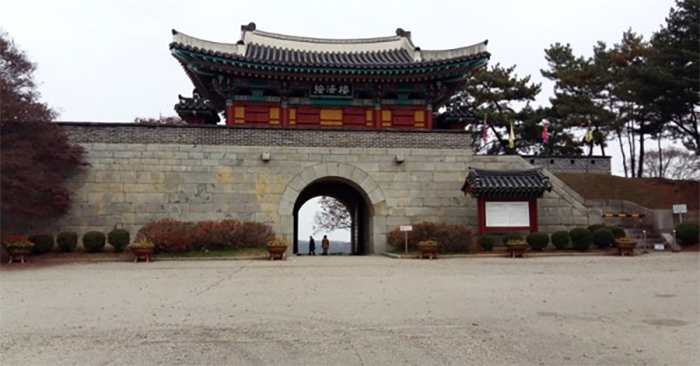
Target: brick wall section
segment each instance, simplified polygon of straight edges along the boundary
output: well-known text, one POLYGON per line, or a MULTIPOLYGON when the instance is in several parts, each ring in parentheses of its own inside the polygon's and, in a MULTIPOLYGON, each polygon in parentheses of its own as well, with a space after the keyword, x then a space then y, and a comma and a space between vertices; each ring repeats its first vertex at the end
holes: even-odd
POLYGON ((589 156, 570 157, 562 156, 522 156, 526 161, 532 165, 546 168, 551 172, 589 173, 606 174, 611 174, 611 157, 589 156))
POLYGON ((158 126, 129 123, 97 123, 64 122, 59 123, 67 132, 74 143, 111 143, 207 145, 254 146, 330 147, 347 148, 410 148, 433 149, 469 149, 469 135, 461 131, 425 131, 358 129, 338 129, 224 126, 199 126, 195 125, 173 126, 158 125, 158 126))

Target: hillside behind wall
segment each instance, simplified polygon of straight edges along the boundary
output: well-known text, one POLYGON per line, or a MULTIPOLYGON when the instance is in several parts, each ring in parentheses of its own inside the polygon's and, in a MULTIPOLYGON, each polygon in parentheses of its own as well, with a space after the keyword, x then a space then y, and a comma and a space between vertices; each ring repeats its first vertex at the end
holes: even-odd
MULTIPOLYGON (((387 233, 399 226, 428 221, 477 225, 476 200, 460 191, 470 167, 489 169, 527 169, 533 167, 519 156, 478 156, 471 153, 468 134, 452 131, 418 131, 250 128, 218 126, 148 126, 129 124, 61 123, 73 141, 85 147, 91 166, 69 183, 75 193, 73 210, 45 228, 54 234, 62 230, 74 230, 81 235, 90 230, 107 231, 121 225, 133 234, 144 224, 160 218, 171 218, 190 221, 232 218, 268 223, 286 238, 293 236, 293 218, 290 209, 299 193, 308 183, 327 177, 339 177, 361 189, 373 206, 372 237, 378 251, 382 250, 387 233), (265 152, 272 158, 266 162, 260 158, 265 152)), ((540 231, 550 232, 588 225, 588 209, 583 205, 584 199, 556 177, 548 173, 555 188, 538 201, 540 231)))

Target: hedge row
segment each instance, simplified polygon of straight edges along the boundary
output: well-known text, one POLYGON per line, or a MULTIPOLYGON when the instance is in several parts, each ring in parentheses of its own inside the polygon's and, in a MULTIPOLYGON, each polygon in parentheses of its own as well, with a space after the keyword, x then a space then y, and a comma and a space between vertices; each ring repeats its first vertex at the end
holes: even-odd
MULTIPOLYGON (((439 253, 464 253, 473 252, 472 237, 472 230, 468 225, 458 224, 449 224, 424 222, 419 224, 413 225, 413 230, 407 233, 409 250, 417 250, 417 245, 420 241, 429 240, 436 240, 439 244, 439 253)), ((388 244, 402 251, 405 246, 405 233, 396 228, 388 234, 388 244)))
MULTIPOLYGON (((624 230, 618 227, 613 226, 609 227, 602 225, 593 225, 588 228, 576 228, 569 231, 559 231, 552 234, 551 237, 546 233, 530 233, 526 238, 527 242, 533 250, 542 251, 548 246, 550 242, 559 250, 572 248, 581 251, 587 251, 594 242, 600 248, 605 248, 613 246, 616 238, 625 236, 624 230)), ((494 238, 488 235, 483 235, 480 241, 482 249, 486 251, 492 250, 494 245, 494 238)), ((510 240, 517 239, 522 239, 522 237, 516 233, 507 233, 503 239, 504 243, 510 240)))
POLYGON ((270 226, 255 222, 242 222, 230 219, 219 221, 183 222, 170 219, 162 219, 143 226, 137 233, 134 241, 152 241, 156 246, 156 251, 169 252, 183 252, 200 249, 213 250, 251 248, 265 248, 267 242, 275 238, 270 226))
MULTIPOLYGON (((35 244, 31 253, 39 255, 52 251, 57 244, 58 250, 65 253, 74 251, 77 246, 79 237, 77 233, 73 232, 61 232, 56 237, 54 242, 54 236, 45 234, 30 236, 29 240, 35 244)), ((86 233, 83 237, 83 244, 87 252, 98 252, 103 250, 107 242, 113 246, 116 251, 121 252, 129 243, 129 232, 120 228, 109 232, 107 239, 102 232, 93 231, 86 233)))

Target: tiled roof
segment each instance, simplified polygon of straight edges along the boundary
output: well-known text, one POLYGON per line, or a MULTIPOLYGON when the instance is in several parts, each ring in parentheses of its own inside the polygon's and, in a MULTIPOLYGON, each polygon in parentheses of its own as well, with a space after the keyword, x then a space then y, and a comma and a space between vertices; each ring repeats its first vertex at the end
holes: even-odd
POLYGON ((464 47, 445 50, 423 50, 413 45, 410 32, 398 28, 395 36, 358 39, 327 39, 284 35, 257 30, 254 22, 243 26, 241 39, 236 43, 219 43, 196 38, 173 30, 173 41, 169 48, 175 53, 185 51, 206 57, 211 56, 239 62, 251 62, 268 65, 344 67, 359 68, 383 68, 428 67, 453 64, 459 62, 488 59, 490 55, 486 49, 487 41, 464 47))
POLYGON ((475 197, 486 197, 493 198, 502 197, 506 198, 511 197, 541 197, 544 192, 552 190, 552 184, 549 179, 542 171, 542 169, 514 170, 491 170, 471 168, 462 189, 465 193, 470 193, 475 197))
POLYGON ((207 124, 215 124, 219 122, 220 118, 213 103, 210 100, 202 98, 195 91, 192 98, 184 97, 182 95, 178 95, 179 101, 174 107, 175 110, 184 121, 188 115, 199 115, 204 116, 207 124))
POLYGON ((289 49, 282 49, 275 47, 265 46, 254 44, 248 46, 246 50, 246 58, 256 61, 266 63, 277 63, 293 65, 329 65, 333 66, 354 65, 361 66, 384 65, 407 64, 413 63, 413 57, 404 49, 399 49, 369 52, 354 53, 342 52, 313 52, 289 49))

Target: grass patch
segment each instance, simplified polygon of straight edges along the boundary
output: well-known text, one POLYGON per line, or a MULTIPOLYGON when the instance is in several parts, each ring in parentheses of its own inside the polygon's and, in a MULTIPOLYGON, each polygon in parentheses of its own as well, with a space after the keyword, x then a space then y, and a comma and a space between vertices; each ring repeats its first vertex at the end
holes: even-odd
POLYGON ((243 249, 208 250, 197 250, 175 253, 158 253, 155 258, 197 258, 220 257, 258 257, 256 256, 264 257, 269 255, 266 249, 252 248, 245 248, 243 249))

